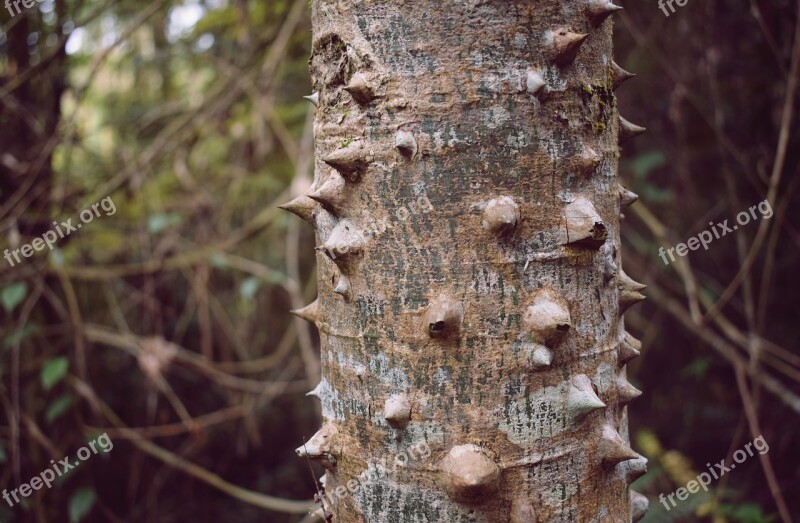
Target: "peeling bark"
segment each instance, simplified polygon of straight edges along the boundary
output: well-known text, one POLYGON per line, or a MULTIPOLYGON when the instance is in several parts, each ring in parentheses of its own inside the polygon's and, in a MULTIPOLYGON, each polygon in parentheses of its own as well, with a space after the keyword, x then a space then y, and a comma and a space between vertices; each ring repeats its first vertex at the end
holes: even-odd
POLYGON ((612 61, 610 18, 619 7, 602 0, 549 2, 491 1, 312 0, 313 47, 310 65, 314 87, 316 157, 314 186, 285 208, 313 224, 317 232, 318 304, 296 312, 320 329, 323 377, 313 394, 321 400, 324 426, 298 453, 321 461, 325 467, 325 508, 336 522, 596 522, 637 520, 646 508, 646 499, 629 491, 630 482, 644 471, 646 461, 629 447, 625 405, 640 393, 626 381, 624 364, 639 353, 640 343, 624 331, 621 312, 641 299, 641 286, 619 270, 619 215, 637 196, 622 188, 617 177, 618 142, 644 131, 618 116, 613 90, 630 75, 612 61), (378 462, 407 453, 422 443, 432 452, 406 461, 384 477, 367 474, 378 462), (427 212, 398 213, 423 197, 433 205, 427 212), (375 222, 390 224, 379 236, 367 232, 375 222))

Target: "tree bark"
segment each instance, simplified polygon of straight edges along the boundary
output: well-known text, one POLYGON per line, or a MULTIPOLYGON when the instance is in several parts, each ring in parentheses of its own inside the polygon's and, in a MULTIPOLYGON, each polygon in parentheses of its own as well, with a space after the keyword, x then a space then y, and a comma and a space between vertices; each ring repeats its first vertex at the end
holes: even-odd
POLYGON ((316 155, 315 179, 310 192, 283 206, 313 224, 317 231, 318 301, 297 313, 318 325, 321 338, 322 382, 312 393, 322 401, 323 428, 297 451, 326 466, 324 509, 337 522, 615 522, 641 519, 647 500, 628 490, 631 482, 644 472, 646 460, 630 449, 625 405, 640 393, 626 381, 624 364, 638 353, 638 342, 623 330, 622 312, 642 298, 640 286, 621 271, 619 257, 619 213, 637 197, 619 185, 617 175, 618 143, 644 130, 618 117, 613 90, 630 75, 612 62, 611 14, 618 8, 603 1, 492 1, 312 0, 313 45, 310 65, 314 87, 316 155))

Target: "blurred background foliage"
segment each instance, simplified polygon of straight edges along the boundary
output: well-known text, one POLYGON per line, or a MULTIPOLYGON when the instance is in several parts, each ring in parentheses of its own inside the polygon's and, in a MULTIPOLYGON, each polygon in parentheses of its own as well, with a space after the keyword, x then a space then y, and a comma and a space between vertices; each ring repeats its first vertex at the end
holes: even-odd
MULTIPOLYGON (((0 487, 12 489, 105 431, 114 443, 114 449, 12 508, 0 502, 0 521, 301 521, 318 473, 296 457, 293 449, 317 430, 318 406, 303 395, 317 384, 319 369, 316 332, 287 312, 314 299, 313 235, 309 227, 275 209, 308 185, 313 156, 307 61, 310 51, 309 9, 306 0, 173 0, 137 1, 45 0, 11 17, 13 6, 0 12, 0 249, 15 248, 109 196, 116 209, 13 267, 0 260, 0 487)), ((800 227, 795 209, 800 149, 796 132, 799 3, 789 0, 692 1, 666 18, 653 1, 629 0, 616 23, 616 61, 639 76, 618 90, 620 113, 651 131, 622 151, 620 175, 641 200, 627 211, 623 229, 625 271, 648 286, 649 302, 625 315, 629 330, 644 341, 643 356, 631 365, 632 382, 647 393, 631 405, 631 437, 650 460, 650 472, 636 486, 652 499, 647 521, 780 522, 780 510, 800 518, 800 454, 797 450, 800 403, 800 354, 797 349, 797 262, 800 227), (754 458, 668 513, 657 500, 761 434, 769 444, 768 462, 754 458), (656 253, 756 204, 768 197, 774 213, 666 267, 656 253)))

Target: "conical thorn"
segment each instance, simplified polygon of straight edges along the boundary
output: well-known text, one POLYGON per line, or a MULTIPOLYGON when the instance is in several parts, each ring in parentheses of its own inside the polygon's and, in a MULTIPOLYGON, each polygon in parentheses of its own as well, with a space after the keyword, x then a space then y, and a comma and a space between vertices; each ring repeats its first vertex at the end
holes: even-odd
POLYGON ((534 371, 549 367, 552 363, 553 357, 552 351, 545 346, 539 343, 529 341, 523 343, 520 352, 522 356, 523 365, 529 370, 534 371))
POLYGON ((624 331, 624 335, 623 337, 624 341, 630 345, 637 350, 641 350, 642 346, 641 341, 626 331, 624 331))
POLYGON ((499 487, 501 469, 486 453, 483 448, 472 444, 466 444, 452 448, 439 464, 440 474, 440 481, 448 495, 454 500, 462 502, 476 502, 484 500, 496 493, 499 487))
POLYGON ((395 146, 404 157, 411 160, 417 153, 417 143, 415 137, 411 132, 404 130, 398 130, 395 136, 395 146))
POLYGON ((365 75, 360 72, 356 72, 352 77, 348 85, 344 88, 353 98, 359 105, 365 105, 372 101, 376 96, 374 90, 365 75))
POLYGON ((337 432, 336 426, 331 423, 326 423, 320 430, 315 433, 313 437, 300 446, 295 451, 299 457, 313 459, 321 459, 323 466, 332 466, 336 463, 333 441, 337 432))
POLYGON ((546 289, 537 293, 531 305, 526 308, 522 320, 522 329, 530 341, 544 345, 549 348, 553 348, 561 343, 572 327, 571 317, 567 302, 553 291, 546 289))
POLYGON ((638 458, 639 454, 632 450, 619 434, 615 428, 609 424, 603 426, 601 437, 598 444, 598 451, 602 461, 606 465, 615 465, 621 462, 638 458))
POLYGON ((308 197, 320 203, 330 211, 336 215, 341 215, 346 202, 346 181, 338 171, 332 171, 325 182, 315 191, 308 194, 308 197))
POLYGON ((336 149, 322 159, 324 162, 335 169, 350 182, 356 182, 367 168, 370 163, 367 152, 360 141, 354 141, 349 143, 346 147, 336 149))
POLYGON ((481 223, 483 228, 497 234, 504 234, 512 230, 517 224, 520 218, 520 214, 519 207, 511 197, 505 196, 501 196, 491 200, 486 205, 484 209, 481 223))
POLYGON ((546 40, 549 46, 551 58, 556 65, 563 66, 571 64, 575 59, 580 48, 588 36, 588 34, 579 34, 565 28, 561 28, 547 33, 546 40))
POLYGON ((461 302, 445 294, 442 294, 431 301, 424 315, 423 321, 427 334, 433 338, 450 338, 455 339, 460 337, 464 315, 464 308, 461 302))
POLYGON ((641 342, 625 331, 623 338, 619 342, 619 365, 620 367, 626 364, 634 358, 640 356, 641 342))
POLYGON ((620 314, 622 314, 633 305, 647 298, 638 291, 640 291, 646 288, 646 285, 636 282, 629 277, 627 275, 624 271, 620 269, 618 282, 619 298, 619 308, 620 314))
POLYGON ((384 418, 390 426, 396 429, 402 429, 407 426, 411 418, 411 412, 412 406, 410 401, 404 393, 390 396, 385 402, 384 407, 384 418))
POLYGON ((636 459, 627 461, 625 465, 625 473, 627 482, 630 484, 632 483, 645 474, 646 474, 648 461, 646 457, 639 455, 636 459))
POLYGON ((632 523, 638 523, 645 515, 649 506, 649 499, 644 495, 630 489, 631 513, 631 519, 632 523))
POLYGON ((322 251, 325 255, 335 263, 344 274, 351 275, 356 265, 363 255, 366 245, 366 240, 358 228, 349 220, 345 219, 338 222, 323 245, 317 248, 322 251))
POLYGON ((619 143, 622 144, 642 134, 646 131, 646 128, 637 125, 630 122, 621 116, 619 116, 619 143))
POLYGON ((639 196, 635 193, 618 184, 618 191, 620 202, 620 209, 625 210, 638 200, 639 196))
POLYGON ((587 7, 587 14, 593 26, 597 27, 603 23, 609 16, 622 9, 622 7, 618 6, 607 0, 588 0, 587 7))
POLYGON ((288 202, 278 206, 281 209, 292 213, 315 226, 316 226, 315 212, 317 205, 313 200, 306 195, 301 195, 288 202))
POLYGON ((313 397, 321 398, 322 385, 321 381, 315 388, 307 393, 306 392, 306 396, 313 397))
POLYGON ((308 305, 299 309, 291 310, 290 312, 295 315, 313 324, 317 323, 319 319, 319 310, 318 299, 316 299, 308 305))
POLYGON ((316 107, 320 106, 319 105, 319 94, 318 92, 314 92, 313 94, 306 96, 302 97, 310 102, 316 107))
POLYGON ((546 82, 539 70, 528 69, 526 75, 526 89, 529 94, 537 95, 542 93, 543 88, 546 86, 546 82))
POLYGON ((611 68, 612 88, 615 90, 623 83, 628 80, 636 76, 636 75, 625 70, 619 66, 616 62, 612 60, 611 68))
POLYGON ((583 245, 594 248, 599 248, 606 240, 608 236, 607 228, 598 214, 594 206, 584 197, 580 196, 571 203, 565 207, 564 213, 566 233, 565 244, 576 244, 583 245))
POLYGON ((647 285, 640 283, 635 281, 626 274, 624 270, 620 269, 619 272, 619 276, 618 285, 620 289, 635 291, 640 291, 646 289, 647 285))
POLYGON ((639 397, 643 393, 641 391, 628 382, 626 378, 621 376, 617 376, 616 382, 618 393, 618 400, 620 405, 625 406, 633 400, 639 397))
POLYGON ((606 404, 597 396, 590 380, 585 374, 580 374, 572 377, 569 388, 567 399, 567 414, 571 419, 576 420, 595 410, 605 408, 606 404))
POLYGON ((341 295, 346 303, 350 302, 352 299, 352 293, 350 281, 348 277, 344 274, 340 274, 336 285, 334 289, 334 293, 341 295))
POLYGON ((602 161, 602 156, 591 147, 587 145, 583 147, 582 151, 577 155, 573 161, 576 169, 582 176, 589 176, 593 174, 602 161))

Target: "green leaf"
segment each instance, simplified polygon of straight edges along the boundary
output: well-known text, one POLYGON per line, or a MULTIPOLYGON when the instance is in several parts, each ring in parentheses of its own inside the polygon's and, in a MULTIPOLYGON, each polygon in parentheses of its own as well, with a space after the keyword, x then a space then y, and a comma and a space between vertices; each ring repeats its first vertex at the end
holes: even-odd
POLYGON ((8 349, 14 346, 15 344, 20 343, 29 336, 39 331, 39 326, 32 322, 27 324, 20 329, 12 333, 3 340, 3 348, 8 349))
POLYGON ((215 33, 224 28, 237 26, 240 20, 240 15, 237 9, 233 7, 225 7, 225 8, 208 11, 204 17, 198 21, 194 28, 195 36, 206 32, 210 32, 215 33))
POLYGON ((675 193, 670 189, 663 189, 651 184, 641 185, 639 190, 640 196, 649 203, 660 203, 662 204, 672 202, 675 198, 675 193))
POLYGON ((69 514, 71 523, 78 523, 90 512, 96 500, 96 494, 93 488, 80 488, 72 496, 69 502, 69 514))
POLYGON ((224 268, 228 266, 226 257, 222 254, 218 253, 212 253, 209 258, 210 265, 215 268, 224 268))
POLYGON ((694 360, 691 363, 681 370, 680 374, 682 378, 693 377, 703 377, 707 372, 711 364, 712 360, 710 357, 699 357, 694 360))
POLYGON ((775 516, 766 515, 764 513, 759 505, 752 503, 746 503, 738 506, 726 505, 721 505, 721 512, 735 521, 741 523, 767 523, 774 520, 775 516))
POLYGON ((166 229, 180 224, 183 219, 178 213, 157 213, 152 215, 148 218, 147 225, 148 231, 153 234, 158 233, 166 229))
POLYGON ((50 252, 49 257, 50 263, 55 267, 63 267, 65 264, 65 258, 63 253, 59 248, 55 248, 50 252))
POLYGON ((65 357, 57 357, 46 362, 41 371, 41 382, 44 388, 48 391, 64 377, 69 367, 69 360, 65 357))
POLYGON ((244 299, 251 299, 256 294, 262 283, 260 279, 255 277, 249 277, 242 281, 239 289, 241 297, 244 299))
POLYGON ((15 282, 5 287, 0 291, 0 295, 4 309, 8 314, 15 309, 24 299, 27 293, 27 286, 25 282, 15 282))
POLYGON ((286 282, 287 278, 285 274, 280 271, 276 270, 271 270, 265 279, 267 283, 277 284, 280 285, 286 282))
POLYGON ((64 394, 55 399, 48 407, 45 413, 45 418, 48 423, 51 423, 57 419, 67 411, 72 406, 74 399, 70 394, 64 394))
POLYGON ((650 151, 641 154, 632 159, 631 164, 631 168, 637 179, 645 179, 649 175, 651 171, 665 164, 667 159, 661 151, 650 151))

